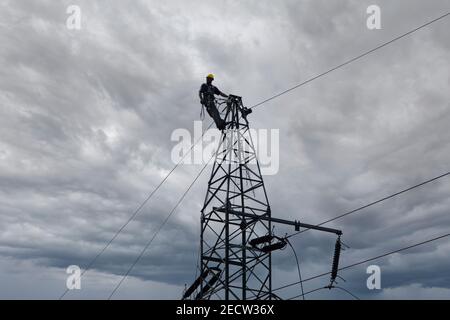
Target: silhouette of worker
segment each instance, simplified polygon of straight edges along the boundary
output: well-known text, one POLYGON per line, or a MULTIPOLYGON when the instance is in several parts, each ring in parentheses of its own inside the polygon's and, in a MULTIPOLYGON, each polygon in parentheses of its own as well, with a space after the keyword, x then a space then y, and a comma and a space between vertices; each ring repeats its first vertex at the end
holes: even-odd
POLYGON ((223 97, 227 97, 229 96, 223 93, 216 87, 211 83, 214 79, 214 74, 209 74, 206 78, 206 83, 202 84, 200 88, 199 95, 202 106, 202 115, 203 113, 203 106, 206 107, 207 112, 213 119, 216 125, 219 130, 225 130, 225 120, 221 119, 220 114, 215 104, 215 99, 214 95, 219 95, 223 97))

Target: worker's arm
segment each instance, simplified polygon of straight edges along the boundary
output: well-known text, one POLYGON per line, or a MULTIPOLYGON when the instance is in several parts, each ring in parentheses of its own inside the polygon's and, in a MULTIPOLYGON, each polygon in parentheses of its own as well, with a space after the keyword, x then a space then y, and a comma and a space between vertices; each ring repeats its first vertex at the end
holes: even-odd
POLYGON ((215 88, 215 94, 219 95, 223 97, 228 97, 228 95, 227 95, 222 92, 216 87, 215 88))

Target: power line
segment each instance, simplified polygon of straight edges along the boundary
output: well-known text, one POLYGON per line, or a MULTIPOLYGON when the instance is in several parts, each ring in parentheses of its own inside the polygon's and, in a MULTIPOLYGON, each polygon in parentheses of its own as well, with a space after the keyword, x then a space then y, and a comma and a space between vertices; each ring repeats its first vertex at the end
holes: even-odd
MULTIPOLYGON (((450 171, 415 185, 407 188, 395 193, 375 201, 350 211, 325 221, 315 226, 321 226, 328 223, 346 216, 357 212, 387 200, 399 195, 420 187, 427 184, 447 176, 450 175, 450 171)), ((302 233, 305 232, 310 229, 306 228, 291 235, 286 238, 288 238, 302 233)))
POLYGON ((296 260, 299 277, 300 284, 301 286, 301 290, 302 294, 299 296, 302 296, 302 300, 305 300, 305 294, 303 286, 303 282, 301 273, 300 264, 295 250, 291 243, 287 238, 286 241, 291 248, 294 254, 296 260))
POLYGON ((146 245, 121 279, 112 292, 107 300, 110 300, 122 284, 129 274, 140 260, 148 249, 156 237, 168 221, 178 207, 184 199, 195 183, 204 171, 213 157, 211 157, 208 161, 203 167, 180 198, 176 204, 159 227, 150 240, 146 245))
POLYGON ((303 294, 299 295, 286 299, 287 300, 293 300, 302 296, 302 295, 305 296, 313 293, 324 289, 328 289, 328 287, 320 287, 315 289, 314 289, 307 292, 303 294))
POLYGON ((339 286, 332 286, 332 288, 340 289, 341 290, 347 293, 352 296, 355 300, 360 300, 360 298, 354 294, 349 290, 339 286))
MULTIPOLYGON (((305 295, 307 295, 324 289, 328 289, 330 290, 334 288, 344 291, 350 295, 356 300, 360 300, 361 299, 348 290, 342 287, 336 286, 331 286, 333 287, 327 286, 323 287, 320 287, 313 290, 309 291, 303 295, 305 295)), ((298 295, 287 299, 288 300, 293 300, 302 296, 302 295, 298 295)))
MULTIPOLYGON (((346 266, 338 269, 339 271, 348 269, 368 262, 382 258, 387 256, 407 250, 416 247, 450 236, 450 233, 449 233, 427 240, 418 243, 399 249, 382 254, 377 256, 360 261, 346 266)), ((304 283, 305 282, 316 279, 322 277, 331 273, 332 272, 326 272, 303 280, 304 283)), ((301 282, 295 282, 290 284, 282 286, 273 290, 274 291, 276 291, 290 287, 300 283, 301 282)))
POLYGON ((256 104, 249 109, 255 108, 281 96, 300 87, 309 83, 334 71, 341 68, 374 52, 392 43, 413 33, 421 29, 450 15, 450 12, 445 14, 422 25, 414 29, 394 38, 389 41, 382 44, 351 59, 343 63, 320 74, 315 76, 292 87, 279 93, 256 104))
POLYGON ((342 287, 336 286, 331 286, 333 287, 327 286, 323 287, 320 287, 310 291, 304 294, 295 296, 287 299, 288 300, 293 300, 302 296, 310 294, 318 291, 324 289, 330 289, 328 290, 335 289, 333 288, 339 289, 347 293, 352 296, 355 300, 359 300, 361 299, 348 290, 342 287))
MULTIPOLYGON (((81 274, 82 277, 87 271, 91 269, 91 268, 98 259, 107 249, 118 236, 125 228, 137 215, 142 209, 145 205, 153 196, 167 180, 169 177, 177 168, 191 152, 198 143, 203 140, 204 135, 206 131, 210 129, 213 123, 212 122, 203 133, 201 137, 191 146, 188 152, 186 152, 176 165, 175 165, 163 179, 148 196, 139 206, 124 224, 118 229, 114 235, 102 249, 94 258, 88 265, 85 269, 81 274)), ((69 289, 66 289, 64 293, 59 297, 60 300, 64 298, 64 296, 68 293, 69 289)))

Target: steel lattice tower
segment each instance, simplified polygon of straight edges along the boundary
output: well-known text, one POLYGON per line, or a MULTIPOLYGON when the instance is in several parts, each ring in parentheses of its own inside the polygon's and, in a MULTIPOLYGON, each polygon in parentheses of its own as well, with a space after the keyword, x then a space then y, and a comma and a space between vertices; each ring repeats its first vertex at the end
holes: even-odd
POLYGON ((203 207, 201 211, 200 275, 183 294, 183 299, 267 300, 280 299, 272 291, 272 251, 286 247, 286 242, 272 234, 272 223, 277 223, 294 226, 297 231, 302 227, 340 234, 339 230, 310 225, 294 221, 272 218, 271 211, 255 149, 246 116, 252 111, 243 107, 241 97, 230 95, 223 112, 227 127, 222 133, 216 153, 203 207))
POLYGON ((201 216, 201 271, 208 271, 211 280, 216 282, 209 288, 203 284, 198 298, 205 299, 213 298, 246 300, 247 299, 269 299, 271 292, 271 252, 265 253, 250 246, 249 241, 269 234, 271 229, 271 222, 257 219, 258 216, 264 215, 270 218, 270 208, 262 176, 260 170, 245 111, 240 97, 231 96, 226 106, 225 113, 226 128, 223 132, 218 146, 201 216), (249 214, 255 217, 247 217, 243 214, 249 214))

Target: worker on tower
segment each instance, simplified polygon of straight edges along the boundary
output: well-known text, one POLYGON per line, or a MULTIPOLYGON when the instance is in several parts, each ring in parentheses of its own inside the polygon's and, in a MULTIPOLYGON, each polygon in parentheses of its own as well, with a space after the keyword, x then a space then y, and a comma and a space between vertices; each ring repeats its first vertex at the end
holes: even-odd
POLYGON ((200 102, 202 105, 202 115, 203 113, 203 108, 206 107, 207 112, 213 119, 216 125, 219 130, 225 130, 225 120, 221 119, 220 114, 215 104, 215 99, 214 95, 219 95, 223 97, 227 97, 229 96, 223 93, 216 87, 211 83, 214 79, 214 74, 209 74, 206 78, 206 83, 202 84, 199 92, 200 102))

